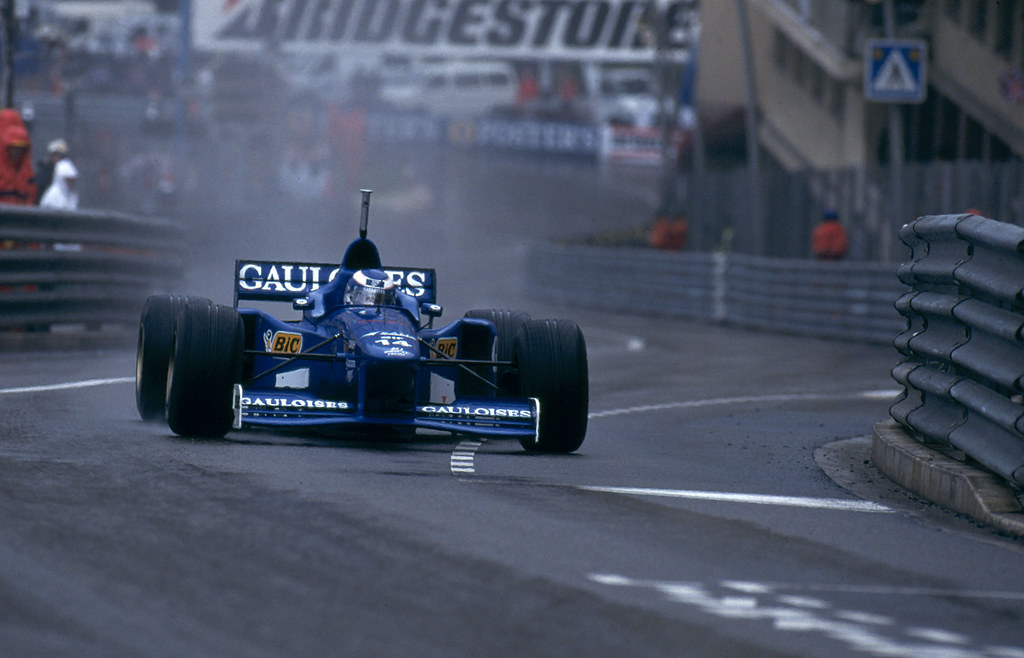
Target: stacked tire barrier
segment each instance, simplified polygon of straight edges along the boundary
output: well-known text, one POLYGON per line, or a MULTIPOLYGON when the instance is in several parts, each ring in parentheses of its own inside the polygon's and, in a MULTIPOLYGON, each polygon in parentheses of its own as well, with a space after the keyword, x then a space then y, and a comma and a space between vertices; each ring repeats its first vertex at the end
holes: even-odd
POLYGON ((185 240, 182 228, 165 220, 109 213, 50 211, 32 207, 0 206, 0 337, 8 343, 14 340, 39 342, 48 334, 94 334, 112 327, 134 330, 144 299, 181 276, 185 240))
POLYGON ((912 249, 911 260, 899 267, 898 278, 913 289, 898 299, 896 307, 908 320, 906 330, 893 342, 903 358, 892 374, 906 389, 889 411, 896 422, 925 443, 955 448, 1016 485, 1024 485, 1024 228, 971 215, 926 216, 902 228, 899 238, 912 249))
POLYGON ((897 281, 894 265, 859 262, 832 262, 756 257, 733 253, 668 252, 639 248, 539 244, 531 246, 527 258, 528 289, 554 303, 575 304, 614 312, 678 317, 815 336, 890 344, 906 324, 893 307, 894 301, 907 290, 897 281))

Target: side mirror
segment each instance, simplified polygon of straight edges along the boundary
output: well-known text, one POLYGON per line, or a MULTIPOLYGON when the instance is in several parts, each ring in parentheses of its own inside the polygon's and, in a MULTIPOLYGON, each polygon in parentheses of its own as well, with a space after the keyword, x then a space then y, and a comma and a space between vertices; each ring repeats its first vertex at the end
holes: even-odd
POLYGON ((303 311, 307 310, 313 307, 313 301, 307 297, 303 297, 301 298, 297 298, 293 300, 293 310, 303 311))
POLYGON ((439 305, 431 303, 422 303, 420 306, 420 314, 429 318, 429 320, 426 325, 428 328, 432 328, 434 319, 441 316, 444 309, 439 305))

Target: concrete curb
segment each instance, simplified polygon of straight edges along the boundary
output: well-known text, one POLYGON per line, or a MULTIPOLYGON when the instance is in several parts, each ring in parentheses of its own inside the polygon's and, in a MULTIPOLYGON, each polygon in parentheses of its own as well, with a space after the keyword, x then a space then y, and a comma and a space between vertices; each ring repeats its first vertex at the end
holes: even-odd
POLYGON ((1024 538, 1024 510, 1008 483, 996 475, 983 469, 956 460, 926 446, 912 437, 892 419, 878 422, 873 428, 871 452, 871 462, 884 474, 902 487, 946 508, 968 516, 978 522, 1019 538, 1024 538))

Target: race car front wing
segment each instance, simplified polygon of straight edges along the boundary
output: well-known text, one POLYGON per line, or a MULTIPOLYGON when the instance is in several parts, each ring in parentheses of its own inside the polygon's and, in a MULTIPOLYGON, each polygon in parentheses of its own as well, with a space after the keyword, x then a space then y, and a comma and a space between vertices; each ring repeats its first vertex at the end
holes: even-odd
POLYGON ((537 435, 541 409, 537 398, 488 398, 480 397, 464 398, 452 403, 416 405, 414 413, 387 415, 366 414, 357 401, 326 400, 301 391, 286 391, 248 390, 236 383, 233 396, 234 428, 257 427, 279 428, 292 427, 330 428, 357 425, 407 427, 491 436, 518 437, 533 437, 537 435))

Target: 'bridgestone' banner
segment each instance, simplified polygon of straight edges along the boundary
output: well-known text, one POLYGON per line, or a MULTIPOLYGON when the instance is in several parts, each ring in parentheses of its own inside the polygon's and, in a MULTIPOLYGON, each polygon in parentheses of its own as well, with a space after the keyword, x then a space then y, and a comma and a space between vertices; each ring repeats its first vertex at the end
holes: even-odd
POLYGON ((371 56, 383 53, 451 57, 480 57, 514 59, 558 59, 650 62, 655 55, 658 27, 663 27, 663 53, 673 59, 685 59, 696 42, 698 30, 697 0, 206 0, 193 3, 193 36, 195 48, 207 51, 274 48, 292 51, 331 51, 371 56))

